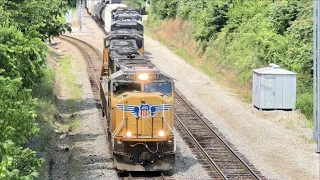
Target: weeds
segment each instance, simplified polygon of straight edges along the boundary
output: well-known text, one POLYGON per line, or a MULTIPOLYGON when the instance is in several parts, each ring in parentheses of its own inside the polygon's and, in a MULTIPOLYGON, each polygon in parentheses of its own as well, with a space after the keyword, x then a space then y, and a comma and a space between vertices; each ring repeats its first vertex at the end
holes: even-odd
POLYGON ((65 79, 65 83, 70 92, 71 96, 71 99, 75 100, 73 101, 67 101, 67 108, 71 110, 74 114, 76 111, 76 104, 78 104, 81 97, 81 91, 79 87, 76 82, 77 78, 71 71, 72 67, 71 63, 72 57, 69 55, 61 59, 60 65, 60 69, 62 74, 65 79))

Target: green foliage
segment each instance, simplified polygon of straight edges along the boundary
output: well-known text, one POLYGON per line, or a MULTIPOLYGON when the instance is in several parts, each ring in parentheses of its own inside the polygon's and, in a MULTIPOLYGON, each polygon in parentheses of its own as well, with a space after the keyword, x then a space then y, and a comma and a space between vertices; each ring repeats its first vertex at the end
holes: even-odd
POLYGON ((44 40, 50 40, 50 38, 55 37, 65 32, 66 30, 71 31, 70 24, 65 24, 61 17, 63 17, 67 11, 67 2, 63 0, 53 0, 49 1, 45 0, 0 0, 4 2, 2 8, 8 13, 10 18, 8 25, 12 25, 15 26, 23 32, 24 34, 28 34, 34 37, 37 36, 44 40))
POLYGON ((146 3, 146 1, 144 0, 125 0, 124 3, 130 7, 131 7, 141 12, 144 7, 145 9, 146 3))
POLYGON ((287 67, 292 70, 298 73, 298 89, 300 93, 308 92, 311 87, 312 89, 312 79, 313 73, 312 69, 313 65, 313 40, 312 42, 313 34, 313 11, 312 0, 307 2, 300 2, 298 5, 299 9, 299 13, 297 14, 297 18, 291 22, 291 26, 287 30, 287 37, 289 40, 289 45, 287 51, 287 59, 282 63, 287 67))
POLYGON ((151 1, 151 6, 152 16, 153 16, 159 19, 171 18, 175 18, 177 13, 177 9, 178 3, 179 0, 155 0, 151 1))
POLYGON ((41 166, 43 160, 37 157, 35 152, 27 148, 23 149, 18 147, 11 141, 0 142, 0 179, 7 180, 31 180, 39 176, 36 169, 41 166))
POLYGON ((36 101, 32 98, 31 94, 31 90, 23 89, 21 87, 21 79, 16 79, 12 80, 9 78, 5 78, 0 76, 0 128, 0 142, 4 142, 4 141, 9 139, 18 144, 25 143, 28 139, 37 134, 38 130, 39 130, 37 125, 35 122, 36 115, 34 109, 36 101))
POLYGON ((196 41, 206 42, 215 37, 225 24, 227 20, 226 14, 228 11, 228 1, 206 1, 182 0, 179 5, 178 17, 183 19, 187 19, 192 22, 193 28, 193 33, 196 41))
POLYGON ((158 0, 151 3, 152 14, 150 20, 172 18, 176 17, 189 22, 192 25, 188 32, 192 32, 194 41, 198 42, 198 48, 199 54, 204 54, 204 58, 200 59, 207 65, 227 68, 237 72, 238 80, 244 84, 248 84, 252 77, 252 70, 258 68, 266 66, 270 63, 277 63, 282 67, 298 73, 298 106, 308 117, 312 108, 312 103, 309 98, 312 87, 312 69, 313 63, 312 54, 313 50, 312 41, 313 31, 312 27, 313 23, 312 14, 313 12, 312 1, 288 0, 245 0, 232 0, 228 1, 222 0, 176 0, 172 2, 177 5, 175 8, 169 5, 168 1, 164 0, 158 0), (173 12, 171 16, 166 12, 173 12))
POLYGON ((289 26, 290 28, 290 23, 296 19, 298 12, 299 8, 298 7, 298 2, 296 1, 291 1, 285 2, 287 1, 283 1, 279 2, 276 2, 274 5, 270 14, 270 17, 273 23, 273 25, 276 30, 279 34, 284 35, 284 34, 289 26))
POLYGON ((14 27, 6 28, 0 26, 0 67, 6 71, 0 73, 1 74, 12 78, 23 77, 23 86, 27 88, 32 88, 40 80, 43 75, 43 71, 47 50, 45 44, 38 38, 32 38, 24 35, 14 27))
POLYGON ((248 2, 231 7, 228 13, 229 22, 218 36, 217 40, 211 42, 206 53, 206 57, 207 61, 212 61, 211 58, 214 54, 220 54, 220 58, 215 59, 213 63, 233 68, 238 72, 239 78, 243 83, 247 83, 251 78, 253 69, 264 66, 272 62, 277 63, 281 62, 284 57, 284 53, 287 47, 287 39, 284 37, 276 33, 272 28, 272 24, 268 16, 270 9, 270 3, 266 2, 254 2, 246 1, 248 2), (244 16, 246 20, 243 19, 244 16))
POLYGON ((296 104, 298 109, 300 109, 302 113, 304 113, 308 118, 312 118, 313 108, 313 93, 311 92, 305 92, 307 93, 299 94, 301 95, 297 97, 297 104, 296 104))
MULTIPOLYGON (((43 41, 51 39, 67 31, 71 31, 70 24, 66 24, 63 18, 67 10, 67 1, 63 0, 53 0, 49 1, 43 0, 0 0, 0 85, 0 179, 17 180, 28 180, 33 179, 38 176, 37 170, 41 165, 43 160, 38 158, 35 152, 27 148, 18 147, 25 143, 32 137, 38 134, 39 130, 38 124, 35 121, 36 117, 35 106, 37 105, 36 100, 32 98, 32 94, 30 89, 36 86, 40 87, 40 82, 47 81, 53 82, 52 76, 43 79, 45 72, 45 62, 47 54, 47 47, 43 41)), ((55 111, 53 103, 44 103, 44 101, 38 101, 41 103, 37 107, 44 112, 49 112, 51 106, 53 114, 55 111), (47 108, 45 111, 39 107, 41 104, 43 108, 47 108)), ((43 97, 49 95, 40 90, 33 93, 43 97), (42 92, 41 96, 39 92, 42 92)), ((47 119, 48 113, 38 113, 40 118, 47 119)), ((48 90, 52 86, 41 86, 42 90, 48 90)))
POLYGON ((78 0, 67 0, 67 3, 68 7, 72 8, 76 8, 76 1, 78 0))

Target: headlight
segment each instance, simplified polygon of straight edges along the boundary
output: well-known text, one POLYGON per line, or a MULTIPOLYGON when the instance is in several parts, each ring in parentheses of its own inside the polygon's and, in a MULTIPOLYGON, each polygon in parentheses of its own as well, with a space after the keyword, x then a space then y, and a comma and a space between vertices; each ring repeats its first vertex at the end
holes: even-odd
POLYGON ((130 131, 129 131, 126 133, 127 137, 131 137, 131 135, 132 135, 130 131))
POLYGON ((148 80, 149 76, 147 73, 142 73, 144 74, 139 74, 138 77, 139 80, 148 80))
POLYGON ((164 132, 162 130, 160 131, 159 131, 158 135, 159 133, 159 136, 163 137, 164 136, 164 132))

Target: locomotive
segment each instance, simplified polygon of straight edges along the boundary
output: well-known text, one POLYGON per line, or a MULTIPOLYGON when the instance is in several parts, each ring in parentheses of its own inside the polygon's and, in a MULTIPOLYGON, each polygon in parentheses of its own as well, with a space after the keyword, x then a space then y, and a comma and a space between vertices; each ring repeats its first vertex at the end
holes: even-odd
POLYGON ((102 105, 102 113, 106 120, 113 155, 114 165, 119 171, 166 171, 172 169, 175 161, 175 154, 176 150, 175 135, 173 124, 174 94, 174 85, 173 78, 162 72, 149 60, 144 57, 143 25, 141 23, 142 18, 140 14, 122 4, 114 4, 110 1, 106 2, 98 3, 102 8, 97 8, 93 16, 98 20, 102 20, 108 33, 108 37, 104 38, 103 63, 100 80, 100 94, 102 105))
POLYGON ((111 30, 111 25, 115 22, 121 20, 119 21, 129 20, 133 22, 131 23, 140 23, 141 25, 142 17, 139 13, 132 9, 128 9, 126 5, 125 4, 121 4, 121 0, 116 1, 114 0, 104 0, 100 1, 96 0, 87 0, 86 5, 88 12, 92 15, 94 19, 104 25, 105 30, 109 33, 111 30))

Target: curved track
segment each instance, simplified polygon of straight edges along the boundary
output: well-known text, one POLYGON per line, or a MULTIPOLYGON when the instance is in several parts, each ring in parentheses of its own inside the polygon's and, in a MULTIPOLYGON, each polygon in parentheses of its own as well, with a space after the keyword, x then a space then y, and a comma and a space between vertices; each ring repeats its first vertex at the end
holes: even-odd
POLYGON ((69 43, 76 47, 82 54, 86 61, 86 65, 89 78, 93 92, 96 102, 98 103, 100 102, 99 91, 99 80, 101 73, 102 61, 103 57, 100 51, 92 46, 86 42, 76 38, 70 36, 62 35, 58 37, 60 38, 60 39, 69 43))
POLYGON ((210 174, 213 178, 226 179, 260 179, 261 174, 257 171, 255 171, 235 153, 229 145, 215 131, 210 124, 205 121, 194 109, 176 89, 175 94, 175 110, 174 115, 176 119, 176 129, 180 131, 182 136, 193 149, 205 168, 209 170, 210 168, 215 170, 212 173, 212 170, 210 174))

